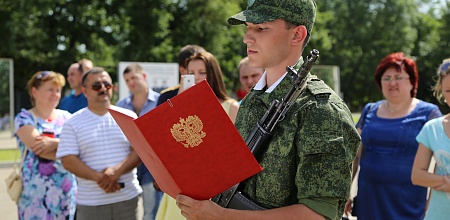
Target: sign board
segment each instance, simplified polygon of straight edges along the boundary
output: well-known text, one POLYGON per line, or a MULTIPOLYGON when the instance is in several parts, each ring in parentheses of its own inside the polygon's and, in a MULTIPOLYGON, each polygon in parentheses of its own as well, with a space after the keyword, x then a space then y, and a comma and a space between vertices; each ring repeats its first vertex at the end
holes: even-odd
POLYGON ((179 68, 177 63, 166 63, 144 62, 119 62, 118 68, 118 72, 119 92, 119 100, 127 97, 130 93, 125 81, 123 77, 123 71, 131 64, 137 63, 142 67, 147 74, 147 82, 150 88, 155 91, 159 92, 169 87, 179 84, 179 68))

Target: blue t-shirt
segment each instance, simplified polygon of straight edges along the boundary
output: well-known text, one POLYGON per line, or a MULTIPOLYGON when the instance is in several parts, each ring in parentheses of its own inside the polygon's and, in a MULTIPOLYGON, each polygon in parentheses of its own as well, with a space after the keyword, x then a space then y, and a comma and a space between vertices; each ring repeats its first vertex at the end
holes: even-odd
MULTIPOLYGON (((417 134, 416 140, 424 145, 433 152, 434 157, 436 161, 436 174, 442 176, 446 175, 450 175, 450 138, 446 134, 443 127, 443 117, 440 117, 427 122, 424 126, 418 135, 417 134)), ((448 219, 450 215, 450 193, 442 191, 437 191, 432 189, 431 197, 425 218, 425 220, 448 219)))
POLYGON ((87 107, 88 104, 87 99, 84 95, 83 93, 76 95, 75 96, 74 91, 72 91, 71 94, 63 98, 60 103, 58 108, 64 110, 65 110, 73 114, 75 112, 85 107, 87 107))

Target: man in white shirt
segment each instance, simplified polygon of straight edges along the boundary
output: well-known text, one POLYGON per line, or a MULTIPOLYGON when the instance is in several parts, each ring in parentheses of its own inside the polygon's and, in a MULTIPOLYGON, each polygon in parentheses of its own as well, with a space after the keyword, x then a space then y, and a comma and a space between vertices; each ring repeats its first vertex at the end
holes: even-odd
MULTIPOLYGON (((74 114, 72 118, 64 124, 56 157, 61 159, 65 168, 77 176, 78 185, 77 204, 77 219, 109 219, 131 219, 136 220, 137 214, 138 195, 142 192, 137 179, 135 167, 141 163, 139 158, 113 118, 108 112, 108 108, 119 109, 109 103, 112 96, 112 80, 108 73, 102 68, 96 67, 87 72, 82 79, 83 91, 88 101, 88 106, 74 114)), ((121 108, 120 111, 130 111, 121 108)), ((134 114, 131 110, 128 114, 134 114)))

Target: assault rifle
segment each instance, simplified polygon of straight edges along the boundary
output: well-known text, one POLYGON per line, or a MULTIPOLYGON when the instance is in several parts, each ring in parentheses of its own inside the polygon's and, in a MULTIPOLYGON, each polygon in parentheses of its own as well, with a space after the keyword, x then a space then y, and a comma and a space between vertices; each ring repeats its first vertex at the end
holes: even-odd
MULTIPOLYGON (((261 156, 266 150, 273 134, 273 130, 279 121, 283 120, 288 110, 304 90, 306 88, 307 76, 310 70, 319 56, 319 50, 313 49, 307 57, 305 62, 301 66, 298 72, 291 66, 286 67, 289 76, 293 77, 294 81, 290 89, 283 99, 273 101, 268 109, 252 130, 246 140, 246 143, 257 160, 259 161, 261 156)), ((265 208, 253 202, 247 198, 238 191, 239 183, 211 199, 214 202, 223 207, 242 210, 264 210, 265 208)))

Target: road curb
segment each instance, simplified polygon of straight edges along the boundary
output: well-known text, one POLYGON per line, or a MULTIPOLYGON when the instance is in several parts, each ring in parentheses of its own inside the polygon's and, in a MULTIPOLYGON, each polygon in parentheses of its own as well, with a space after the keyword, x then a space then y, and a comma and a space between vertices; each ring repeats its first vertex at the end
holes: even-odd
POLYGON ((9 161, 11 162, 0 162, 0 168, 9 168, 14 166, 15 162, 13 161, 9 161))

